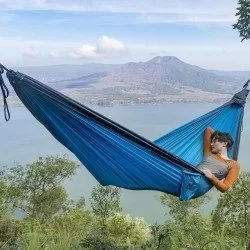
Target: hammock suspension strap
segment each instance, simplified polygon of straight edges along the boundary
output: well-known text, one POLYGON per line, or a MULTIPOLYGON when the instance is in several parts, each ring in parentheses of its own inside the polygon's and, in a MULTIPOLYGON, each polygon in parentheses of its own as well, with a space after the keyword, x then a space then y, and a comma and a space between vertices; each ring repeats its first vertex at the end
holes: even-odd
POLYGON ((7 102, 7 98, 9 95, 9 91, 7 87, 4 82, 2 75, 4 72, 4 70, 8 71, 7 67, 6 69, 1 63, 0 66, 0 87, 2 92, 4 107, 4 111, 5 119, 7 122, 10 118, 10 114, 9 109, 7 102))

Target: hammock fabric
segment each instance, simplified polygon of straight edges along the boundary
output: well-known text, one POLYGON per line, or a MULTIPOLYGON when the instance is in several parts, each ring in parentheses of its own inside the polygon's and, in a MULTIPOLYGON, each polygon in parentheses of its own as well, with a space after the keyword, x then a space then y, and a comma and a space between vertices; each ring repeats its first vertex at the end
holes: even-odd
MULTIPOLYGON (((7 77, 19 98, 33 115, 38 120, 45 126, 54 137, 78 157, 83 164, 98 181, 101 185, 111 185, 134 190, 159 190, 177 196, 182 200, 187 200, 201 196, 209 190, 212 186, 209 180, 195 167, 202 161, 203 147, 203 134, 206 127, 211 125, 214 129, 230 133, 236 142, 229 152, 229 156, 236 160, 238 154, 245 101, 248 94, 247 85, 228 102, 222 106, 190 122, 163 136, 154 142, 148 140, 90 109, 30 77, 20 73, 8 70, 2 66, 1 73, 5 69, 7 77)), ((3 94, 5 117, 9 118, 9 114, 6 99, 8 95, 1 76, 0 82, 3 94)))

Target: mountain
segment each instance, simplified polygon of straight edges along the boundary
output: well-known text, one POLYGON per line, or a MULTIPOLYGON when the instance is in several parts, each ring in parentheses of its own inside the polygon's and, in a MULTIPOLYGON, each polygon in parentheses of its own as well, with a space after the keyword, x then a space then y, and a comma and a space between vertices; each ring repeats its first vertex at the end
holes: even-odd
POLYGON ((91 87, 96 89, 115 88, 131 88, 136 89, 141 88, 152 92, 158 91, 168 92, 168 94, 176 94, 181 92, 181 89, 189 88, 196 89, 208 92, 225 93, 234 93, 238 86, 237 80, 230 76, 220 75, 208 70, 192 65, 188 64, 173 56, 166 56, 162 57, 158 56, 148 61, 136 63, 134 62, 127 63, 119 67, 107 72, 97 73, 71 80, 68 81, 68 88, 82 88, 91 87))
POLYGON ((213 73, 220 76, 225 76, 235 79, 237 82, 242 83, 246 82, 249 78, 250 80, 250 71, 229 71, 213 70, 209 70, 213 73))
MULTIPOLYGON (((158 103, 163 102, 220 102, 225 101, 231 98, 232 94, 241 89, 244 83, 250 76, 249 72, 208 70, 186 63, 175 57, 171 56, 158 56, 145 62, 131 62, 121 65, 90 64, 80 65, 61 65, 41 67, 32 67, 18 68, 19 71, 25 73, 38 80, 58 90, 74 99, 87 105, 95 105, 108 106, 124 104, 158 103)), ((17 104, 16 97, 12 96, 11 102, 17 104)))
MULTIPOLYGON (((12 69, 28 75, 33 78, 44 83, 57 90, 61 90, 67 87, 68 83, 63 82, 65 79, 69 79, 76 78, 102 71, 109 71, 116 68, 121 65, 115 64, 107 64, 89 63, 91 64, 73 65, 69 65, 65 64, 63 65, 41 66, 20 67, 12 68, 12 69)), ((5 75, 3 75, 5 83, 6 83, 10 92, 10 95, 16 95, 13 89, 10 85, 5 75)), ((0 99, 1 101, 1 96, 0 99)))
POLYGON ((89 75, 95 73, 103 71, 109 71, 114 69, 120 66, 121 65, 111 64, 107 64, 89 63, 91 64, 73 65, 68 65, 66 64, 62 65, 44 66, 22 67, 16 68, 14 69, 30 76, 58 90, 65 88, 64 81, 65 79, 69 79, 81 77, 85 75, 89 75))

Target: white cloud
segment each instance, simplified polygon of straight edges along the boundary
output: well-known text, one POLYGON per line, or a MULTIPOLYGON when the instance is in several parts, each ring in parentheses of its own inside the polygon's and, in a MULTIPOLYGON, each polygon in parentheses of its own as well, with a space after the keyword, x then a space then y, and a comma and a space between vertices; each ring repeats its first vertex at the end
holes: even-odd
POLYGON ((250 47, 248 42, 244 43, 240 43, 236 38, 235 42, 231 40, 226 43, 222 41, 218 43, 182 43, 184 41, 163 43, 136 43, 131 42, 126 45, 127 49, 125 53, 120 54, 122 48, 119 44, 120 40, 103 36, 98 39, 95 45, 82 46, 74 52, 77 47, 76 41, 73 43, 52 40, 48 41, 44 40, 32 40, 19 37, 0 37, 1 57, 0 63, 13 67, 17 65, 21 66, 40 65, 46 65, 68 63, 86 63, 86 58, 90 61, 96 61, 104 63, 125 63, 129 61, 143 61, 148 60, 155 56, 165 56, 170 55, 178 57, 186 62, 206 68, 222 69, 227 70, 249 70, 250 47), (73 53, 69 58, 69 52, 73 53), (113 56, 118 54, 120 56, 113 56))
POLYGON ((39 65, 60 64, 63 62, 67 63, 67 60, 64 58, 68 58, 68 52, 78 45, 76 43, 65 41, 62 44, 61 40, 55 41, 57 40, 40 40, 26 39, 22 37, 17 36, 13 36, 7 37, 0 36, 0 49, 1 47, 0 63, 4 63, 8 66, 9 65, 13 66, 14 65, 26 66, 35 65, 39 65))
POLYGON ((55 40, 33 40, 15 36, 16 37, 6 37, 0 36, 1 58, 19 57, 23 57, 27 59, 32 59, 43 60, 51 58, 52 59, 63 59, 67 58, 76 59, 101 59, 110 58, 113 56, 119 55, 126 50, 126 48, 123 42, 116 39, 105 36, 101 36, 96 42, 96 45, 92 45, 82 44, 77 50, 77 42, 73 42, 65 41, 63 43, 55 40))
POLYGON ((87 58, 85 59, 91 58, 95 58, 99 57, 99 56, 96 51, 96 47, 89 45, 82 45, 78 50, 74 52, 70 52, 69 55, 71 58, 76 59, 87 58))
POLYGON ((46 51, 44 51, 34 46, 32 46, 27 48, 26 48, 25 52, 22 53, 22 57, 34 59, 39 59, 44 58, 51 59, 60 58, 63 56, 60 56, 57 52, 48 50, 46 51))
POLYGON ((101 36, 97 41, 97 47, 96 49, 97 53, 104 54, 110 54, 118 52, 125 50, 125 48, 124 44, 120 41, 114 38, 110 38, 106 36, 101 36))
POLYGON ((70 58, 77 59, 92 59, 104 57, 107 57, 118 54, 126 50, 125 45, 120 41, 114 38, 106 37, 108 36, 102 35, 97 41, 96 46, 88 45, 84 44, 78 49, 74 52, 70 52, 69 54, 70 58))

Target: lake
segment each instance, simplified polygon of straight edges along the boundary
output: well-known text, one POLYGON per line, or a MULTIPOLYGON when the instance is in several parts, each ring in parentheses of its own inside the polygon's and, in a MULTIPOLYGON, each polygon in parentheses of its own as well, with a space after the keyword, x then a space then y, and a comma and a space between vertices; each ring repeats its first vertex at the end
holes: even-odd
MULTIPOLYGON (((0 114, 2 114, 0 122, 0 132, 1 136, 0 153, 0 167, 5 165, 12 166, 15 162, 23 164, 30 163, 35 160, 40 156, 53 155, 60 155, 67 154, 69 158, 78 162, 77 158, 68 150, 58 142, 51 135, 24 107, 10 108, 11 114, 11 118, 9 122, 4 122, 3 107, 0 107, 0 114)), ((121 106, 108 108, 104 107, 93 107, 94 110, 104 115, 141 135, 150 140, 154 140, 170 131, 191 120, 219 106, 218 104, 200 104, 166 103, 167 104, 127 106, 121 106)), ((143 217, 148 223, 152 224, 156 222, 161 223, 167 218, 164 214, 168 211, 161 205, 159 200, 160 192, 152 191, 133 191, 122 189, 121 201, 125 212, 130 214, 134 217, 143 217)), ((87 204, 92 188, 98 183, 85 168, 81 167, 76 175, 69 181, 64 184, 72 199, 77 199, 82 196, 86 197, 87 204)), ((249 102, 245 108, 244 124, 239 156, 242 169, 250 170, 247 160, 247 154, 249 154, 250 136, 250 108, 249 102)), ((217 190, 212 190, 211 193, 214 198, 203 210, 205 214, 209 213, 214 206, 216 197, 220 194, 217 190)))

